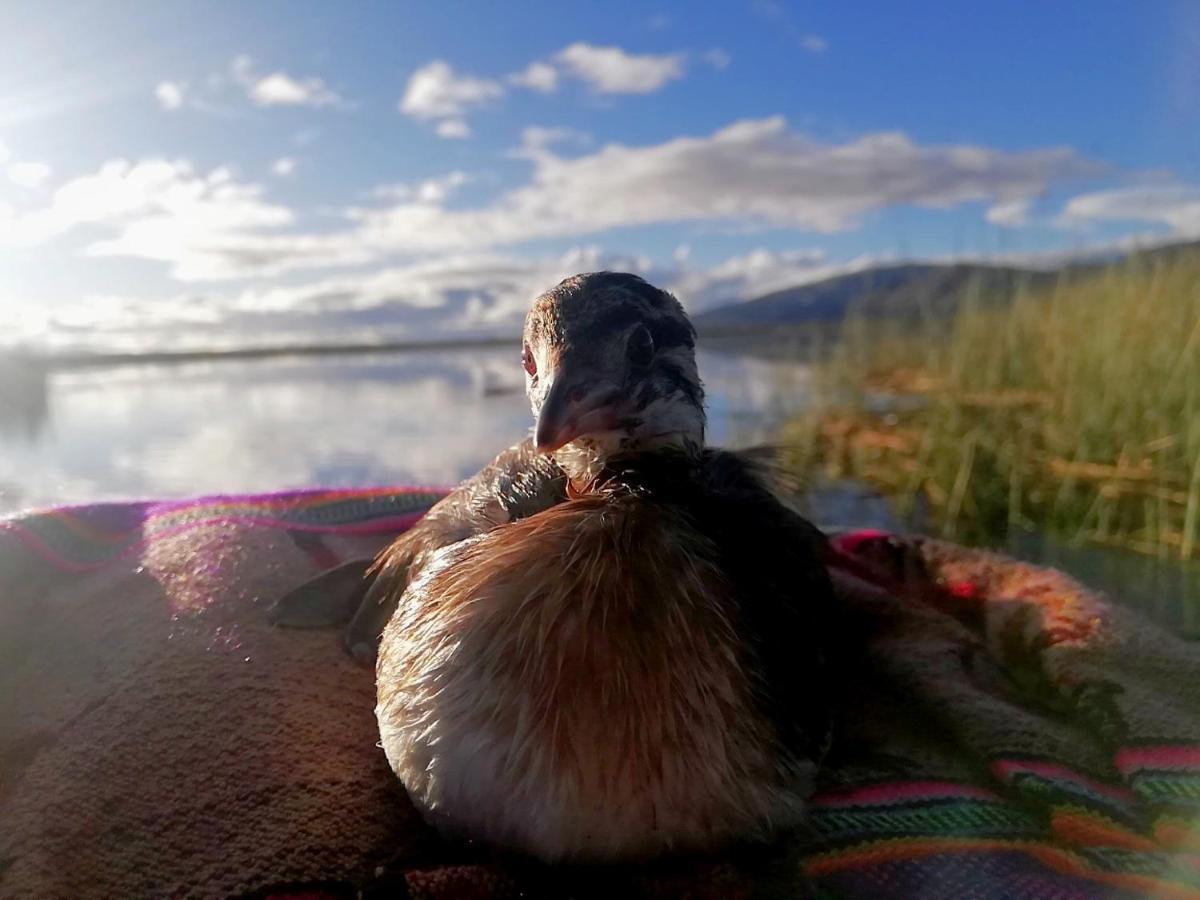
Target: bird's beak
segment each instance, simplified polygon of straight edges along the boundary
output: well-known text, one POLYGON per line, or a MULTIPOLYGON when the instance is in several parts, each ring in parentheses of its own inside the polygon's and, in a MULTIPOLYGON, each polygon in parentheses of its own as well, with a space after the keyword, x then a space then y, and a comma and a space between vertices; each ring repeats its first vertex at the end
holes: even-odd
POLYGON ((536 424, 534 441, 536 450, 543 453, 554 452, 575 439, 590 434, 611 430, 618 425, 618 417, 611 407, 611 394, 603 391, 581 389, 560 376, 553 381, 544 399, 536 424))

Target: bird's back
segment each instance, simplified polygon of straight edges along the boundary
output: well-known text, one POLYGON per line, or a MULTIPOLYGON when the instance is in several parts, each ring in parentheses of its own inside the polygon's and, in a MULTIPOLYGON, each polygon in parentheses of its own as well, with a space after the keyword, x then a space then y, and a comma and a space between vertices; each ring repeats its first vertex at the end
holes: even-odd
POLYGON ((546 859, 609 859, 651 856, 669 849, 706 848, 761 837, 801 821, 813 769, 807 747, 792 748, 793 716, 776 702, 768 681, 778 669, 761 631, 780 619, 766 590, 783 589, 768 572, 747 580, 745 566, 730 565, 730 534, 765 545, 773 523, 752 518, 715 529, 710 518, 738 511, 721 508, 738 497, 675 460, 662 467, 629 465, 602 488, 445 549, 410 586, 383 637, 378 668, 378 712, 384 748, 417 805, 445 830, 521 850, 546 859))

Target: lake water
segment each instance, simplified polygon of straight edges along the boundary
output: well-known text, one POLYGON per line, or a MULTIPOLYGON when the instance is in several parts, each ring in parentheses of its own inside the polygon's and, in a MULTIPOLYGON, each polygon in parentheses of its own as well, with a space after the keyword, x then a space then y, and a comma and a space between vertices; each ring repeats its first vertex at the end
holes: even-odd
MULTIPOLYGON (((107 499, 174 498, 216 493, 257 492, 309 487, 402 484, 451 485, 476 471, 499 450, 525 437, 531 421, 517 355, 510 347, 470 348, 321 357, 304 356, 79 370, 50 374, 43 392, 23 399, 9 391, 9 413, 0 415, 0 515, 32 507, 107 499)), ((711 442, 739 447, 769 439, 778 423, 809 401, 809 371, 796 361, 731 350, 701 352, 699 362, 708 397, 711 442)), ((1200 638, 1200 569, 1122 553, 1065 547, 1032 536, 1004 548, 1023 558, 1056 566, 1137 606, 1173 629, 1200 638)), ((854 484, 827 487, 810 500, 812 518, 824 525, 900 528, 883 501, 854 484)))
MULTIPOLYGON (((319 357, 306 356, 99 368, 51 373, 42 403, 0 419, 0 514, 24 508, 107 499, 191 496, 208 493, 269 491, 303 487, 396 484, 451 485, 476 471, 497 452, 527 436, 531 421, 518 354, 506 346, 319 357)), ((780 419, 803 406, 807 398, 807 369, 798 363, 741 353, 701 353, 699 362, 708 393, 711 441, 723 445, 742 445, 767 438, 780 419)))

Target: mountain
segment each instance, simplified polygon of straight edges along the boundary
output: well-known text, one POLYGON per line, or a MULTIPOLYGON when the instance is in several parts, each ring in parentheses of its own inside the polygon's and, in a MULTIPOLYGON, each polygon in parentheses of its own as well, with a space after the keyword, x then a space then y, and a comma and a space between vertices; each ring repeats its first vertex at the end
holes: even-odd
POLYGON ((1037 289, 1052 284, 1064 276, 1077 277, 1093 275, 1123 260, 1137 264, 1171 263, 1181 258, 1200 256, 1200 241, 1166 245, 1082 261, 1075 260, 1058 269, 1035 269, 973 263, 907 263, 871 268, 773 292, 749 301, 724 305, 694 316, 695 325, 704 331, 840 321, 850 311, 874 318, 910 319, 927 316, 944 317, 951 315, 966 298, 977 297, 983 302, 1005 302, 1017 288, 1037 289))
POLYGON ((926 315, 941 317, 951 314, 966 297, 976 295, 983 299, 1008 295, 1019 286, 1036 287, 1055 281, 1059 273, 1009 267, 974 264, 954 264, 948 265, 911 263, 872 268, 774 292, 749 301, 722 306, 695 316, 695 324, 700 328, 747 327, 837 321, 852 310, 873 318, 913 318, 926 315))

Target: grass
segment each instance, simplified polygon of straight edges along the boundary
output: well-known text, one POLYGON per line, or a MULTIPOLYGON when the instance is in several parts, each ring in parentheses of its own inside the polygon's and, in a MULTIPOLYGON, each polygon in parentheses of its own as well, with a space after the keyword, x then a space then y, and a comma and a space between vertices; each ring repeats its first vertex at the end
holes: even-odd
POLYGON ((903 325, 851 316, 829 358, 817 366, 814 412, 788 425, 783 436, 797 470, 863 480, 894 500, 902 513, 923 512, 928 526, 950 538, 980 543, 1002 541, 1012 529, 1034 529, 1078 543, 1116 545, 1164 557, 1200 557, 1200 256, 1156 260, 1134 257, 1099 273, 1066 275, 1051 289, 1018 292, 1002 304, 993 297, 967 297, 953 321, 903 325))

